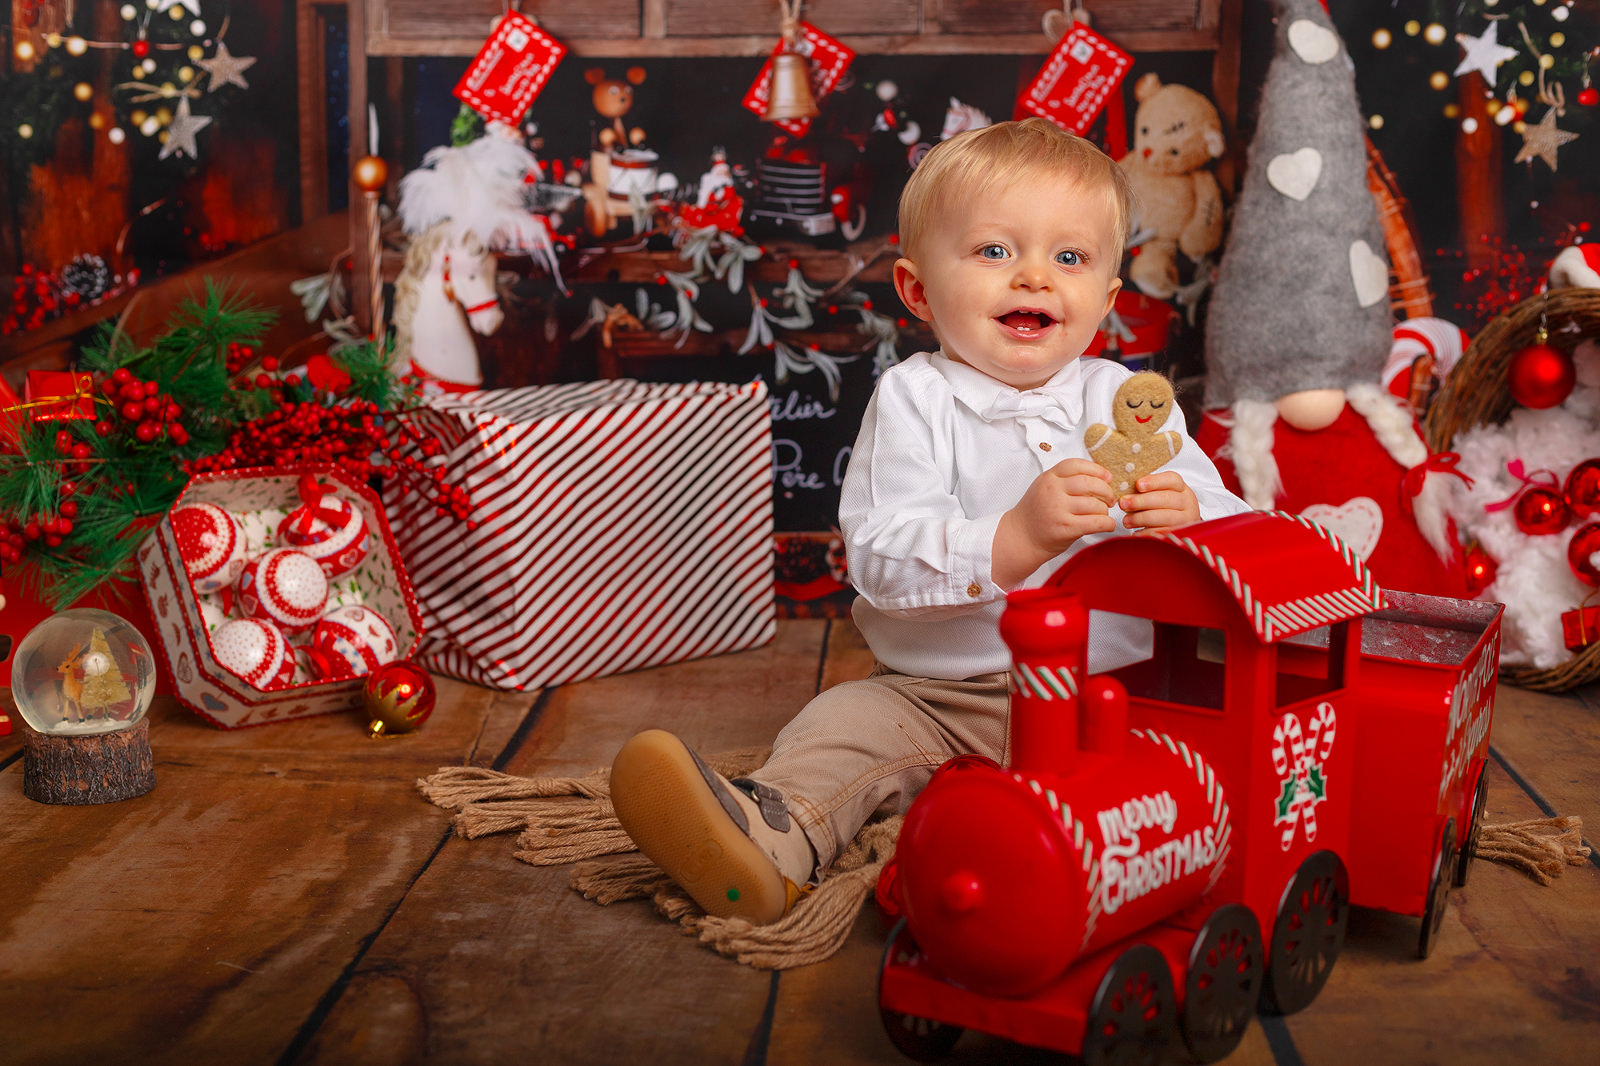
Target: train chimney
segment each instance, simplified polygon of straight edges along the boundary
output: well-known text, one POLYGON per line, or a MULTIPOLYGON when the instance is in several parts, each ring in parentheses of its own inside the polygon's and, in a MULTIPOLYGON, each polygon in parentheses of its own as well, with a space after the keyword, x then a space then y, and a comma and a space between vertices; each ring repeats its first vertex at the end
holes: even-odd
POLYGON ((1081 686, 1085 673, 1088 613, 1076 596, 1051 588, 1011 592, 999 627, 1013 658, 1010 727, 1010 770, 1024 774, 1065 773, 1071 768, 1078 746, 1081 686))

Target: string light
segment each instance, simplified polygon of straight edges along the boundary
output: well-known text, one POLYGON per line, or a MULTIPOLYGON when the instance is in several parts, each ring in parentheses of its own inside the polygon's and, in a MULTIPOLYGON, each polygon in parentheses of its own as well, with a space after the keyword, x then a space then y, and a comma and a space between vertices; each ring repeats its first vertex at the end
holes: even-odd
POLYGON ((1436 90, 1444 90, 1450 85, 1450 79, 1449 75, 1442 71, 1436 71, 1430 75, 1429 81, 1430 87, 1436 90))
POLYGON ((1413 19, 1407 21, 1404 25, 1404 31, 1407 36, 1415 37, 1421 32, 1421 23, 1417 20, 1413 19))
POLYGON ((1448 33, 1442 24, 1435 22, 1428 25, 1425 29, 1423 34, 1424 40, 1428 43, 1436 46, 1443 43, 1448 33))
POLYGON ((1392 42, 1392 34, 1387 28, 1379 28, 1372 33, 1371 40, 1374 47, 1381 50, 1389 47, 1392 42))

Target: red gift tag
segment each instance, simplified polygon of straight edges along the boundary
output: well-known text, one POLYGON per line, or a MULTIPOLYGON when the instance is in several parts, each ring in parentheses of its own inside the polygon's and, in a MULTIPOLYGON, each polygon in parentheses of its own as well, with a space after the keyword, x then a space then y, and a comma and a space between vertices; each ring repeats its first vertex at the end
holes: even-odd
POLYGON ((51 421, 84 420, 94 418, 93 380, 91 374, 60 371, 28 371, 25 380, 25 407, 34 422, 51 421))
POLYGON ((1132 64, 1132 57, 1081 22, 1077 22, 1061 39, 1035 78, 1017 101, 1018 112, 1045 117, 1063 128, 1080 135, 1086 132, 1132 64))
POLYGON ((1600 641, 1600 606, 1577 608, 1564 612, 1561 616, 1564 644, 1567 649, 1574 652, 1582 651, 1590 645, 1600 641))
POLYGON ((528 18, 516 12, 509 12, 500 21, 454 89, 453 94, 485 117, 514 125, 519 122, 533 101, 543 89, 567 50, 560 42, 547 34, 528 18))
MULTIPOLYGON (((801 32, 794 51, 807 60, 812 96, 819 104, 834 89, 855 56, 852 49, 806 22, 800 22, 801 32)), ((772 61, 769 57, 744 98, 743 106, 760 116, 765 116, 770 98, 772 61)), ((811 119, 779 120, 775 124, 797 137, 804 137, 811 123, 811 119)), ((781 40, 773 52, 774 57, 783 51, 784 44, 781 40)))

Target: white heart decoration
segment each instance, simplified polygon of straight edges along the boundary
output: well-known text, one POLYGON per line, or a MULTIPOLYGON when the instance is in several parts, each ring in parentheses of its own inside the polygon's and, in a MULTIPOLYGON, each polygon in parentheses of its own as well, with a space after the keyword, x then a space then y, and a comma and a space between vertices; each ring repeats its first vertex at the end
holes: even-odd
POLYGON ((1333 32, 1309 20, 1301 19, 1292 23, 1287 32, 1289 44, 1302 61, 1311 64, 1319 64, 1334 58, 1339 52, 1339 40, 1333 32))
POLYGON ((1340 505, 1314 504, 1301 509, 1301 516, 1321 526, 1339 538, 1364 561, 1370 558, 1380 539, 1384 522, 1382 508, 1373 498, 1359 495, 1340 505))
POLYGON ((1291 154, 1278 155, 1268 163, 1267 176, 1270 185, 1284 195, 1301 202, 1305 201, 1315 186, 1322 167, 1322 157, 1315 148, 1304 147, 1291 154))
POLYGON ((1349 252, 1350 269, 1359 305, 1364 308, 1384 298, 1388 290, 1388 264, 1383 258, 1376 254, 1364 240, 1357 240, 1351 244, 1349 252))
POLYGON ((1045 35, 1052 42, 1059 41, 1071 27, 1074 20, 1066 11, 1059 9, 1046 11, 1042 18, 1042 28, 1045 35))

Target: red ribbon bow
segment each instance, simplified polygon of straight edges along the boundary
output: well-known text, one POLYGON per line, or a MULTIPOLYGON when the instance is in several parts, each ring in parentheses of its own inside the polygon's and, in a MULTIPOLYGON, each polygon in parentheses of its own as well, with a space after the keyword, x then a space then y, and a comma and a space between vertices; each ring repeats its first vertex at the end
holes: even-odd
POLYGON ((307 473, 299 477, 298 492, 305 506, 298 510, 294 523, 294 527, 298 533, 304 534, 310 531, 313 520, 319 519, 332 527, 336 527, 344 521, 344 513, 336 508, 323 506, 321 500, 333 492, 332 486, 323 485, 317 481, 314 475, 307 473))
POLYGON ((1457 468, 1462 456, 1453 452, 1430 454, 1424 462, 1407 470, 1402 479, 1402 507, 1407 516, 1413 513, 1414 499, 1423 490, 1427 474, 1433 472, 1452 475, 1461 479, 1469 489, 1475 484, 1473 479, 1457 468))
POLYGON ((1511 507, 1524 492, 1535 486, 1546 486, 1560 493, 1561 481, 1553 471, 1546 469, 1526 473, 1522 459, 1514 459, 1507 462, 1506 468, 1508 473, 1522 484, 1506 499, 1485 505, 1484 510, 1491 513, 1511 507))

